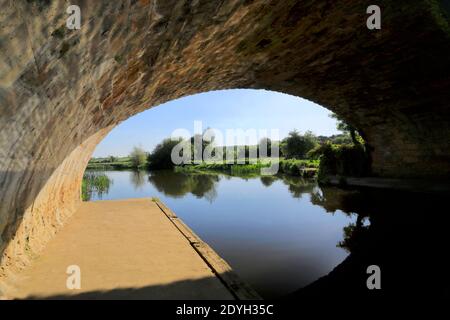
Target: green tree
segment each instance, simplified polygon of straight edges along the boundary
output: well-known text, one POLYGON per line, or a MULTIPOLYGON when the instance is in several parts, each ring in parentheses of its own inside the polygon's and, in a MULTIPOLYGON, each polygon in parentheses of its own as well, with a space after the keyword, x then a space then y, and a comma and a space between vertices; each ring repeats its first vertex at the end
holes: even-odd
POLYGON ((141 168, 145 166, 146 162, 147 155, 145 151, 142 148, 138 147, 134 147, 133 150, 130 155, 131 162, 133 167, 137 169, 137 168, 141 168))
POLYGON ((317 138, 313 133, 314 132, 307 130, 303 136, 304 145, 305 149, 304 154, 305 156, 311 149, 315 148, 318 143, 317 138))
POLYGON ((337 126, 336 126, 339 131, 350 134, 351 140, 352 140, 353 144, 357 145, 361 144, 360 142, 361 138, 356 128, 346 122, 340 117, 337 114, 333 113, 329 116, 337 120, 337 126))
POLYGON ((148 157, 148 161, 150 169, 165 169, 171 168, 175 165, 172 161, 171 154, 174 147, 183 140, 181 138, 174 140, 170 138, 166 138, 160 143, 155 147, 148 157))
POLYGON ((317 144, 317 139, 311 131, 307 131, 303 136, 296 130, 292 130, 289 134, 282 142, 281 146, 283 155, 288 159, 292 159, 293 158, 297 159, 301 159, 305 158, 308 151, 314 148, 317 144))
POLYGON ((264 146, 264 145, 268 146, 266 148, 266 156, 270 157, 271 156, 271 152, 272 142, 270 138, 265 137, 260 140, 258 144, 258 149, 259 157, 262 157, 261 151, 260 150, 265 147, 264 146))
MULTIPOLYGON (((213 147, 215 144, 215 135, 213 131, 213 133, 210 137, 210 139, 206 139, 205 135, 208 130, 212 129, 208 127, 202 134, 196 134, 190 138, 191 147, 192 159, 199 159, 206 160, 204 159, 203 158, 204 152, 207 147, 211 145, 213 147)), ((211 156, 215 156, 215 151, 213 148, 211 156)))

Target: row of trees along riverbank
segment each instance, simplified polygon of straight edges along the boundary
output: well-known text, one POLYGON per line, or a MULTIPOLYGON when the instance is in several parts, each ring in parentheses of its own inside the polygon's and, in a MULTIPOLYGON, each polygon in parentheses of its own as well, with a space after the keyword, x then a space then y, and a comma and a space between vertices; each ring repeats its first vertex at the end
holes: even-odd
MULTIPOLYGON (((220 171, 232 174, 240 174, 259 173, 262 167, 269 167, 272 161, 279 161, 279 173, 310 178, 318 175, 320 181, 325 182, 330 175, 347 176, 362 176, 368 174, 369 168, 369 159, 364 141, 355 128, 347 124, 336 116, 332 114, 338 121, 337 128, 343 133, 329 137, 323 136, 317 136, 308 131, 303 134, 296 130, 290 132, 288 136, 280 141, 273 141, 264 137, 257 145, 247 146, 232 146, 220 147, 214 146, 215 149, 222 148, 223 160, 207 161, 194 164, 186 164, 177 166, 177 170, 194 171, 220 171), (279 147, 279 159, 275 160, 271 158, 271 146, 279 147), (263 144, 267 145, 265 157, 260 157, 263 144), (259 157, 252 159, 251 155, 259 157)), ((92 158, 88 165, 88 169, 112 169, 116 170, 129 169, 170 169, 174 167, 171 157, 172 150, 178 143, 183 142, 182 138, 174 140, 167 138, 157 145, 151 153, 136 146, 128 157, 120 157, 92 158)), ((184 142, 191 143, 191 159, 194 159, 194 141, 200 138, 202 142, 201 149, 196 151, 203 153, 205 148, 215 143, 213 138, 211 143, 203 139, 197 135, 184 142)))

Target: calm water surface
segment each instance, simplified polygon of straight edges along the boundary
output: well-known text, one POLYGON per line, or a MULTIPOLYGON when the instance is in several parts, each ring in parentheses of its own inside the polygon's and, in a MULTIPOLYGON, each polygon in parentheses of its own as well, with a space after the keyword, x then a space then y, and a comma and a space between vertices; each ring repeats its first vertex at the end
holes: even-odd
POLYGON ((100 200, 151 197, 158 197, 169 207, 205 241, 215 249, 233 268, 243 279, 249 283, 265 298, 281 297, 307 285, 328 273, 349 255, 341 243, 344 239, 344 228, 355 223, 356 215, 350 212, 345 212, 333 209, 333 201, 340 201, 338 196, 325 203, 325 194, 339 194, 339 189, 330 190, 319 188, 316 184, 292 177, 257 177, 251 178, 235 177, 219 174, 178 173, 170 171, 147 172, 143 171, 102 171, 110 178, 111 183, 108 189, 100 193, 93 190, 90 195, 90 201, 100 200))

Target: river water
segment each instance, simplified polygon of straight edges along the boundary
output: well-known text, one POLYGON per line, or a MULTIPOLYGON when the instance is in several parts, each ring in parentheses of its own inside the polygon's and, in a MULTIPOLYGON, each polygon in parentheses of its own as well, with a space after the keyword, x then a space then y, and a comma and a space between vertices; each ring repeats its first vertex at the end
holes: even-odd
POLYGON ((296 177, 241 177, 210 173, 184 173, 169 171, 102 171, 110 180, 109 186, 101 190, 89 189, 89 197, 91 201, 101 200, 152 197, 158 197, 221 256, 227 261, 243 280, 249 283, 265 298, 281 297, 307 285, 327 274, 347 257, 349 253, 344 240, 344 228, 350 229, 355 225, 356 214, 350 211, 342 212, 340 208, 343 190, 322 188, 314 182, 309 182, 296 177), (329 194, 334 194, 331 200, 329 194))

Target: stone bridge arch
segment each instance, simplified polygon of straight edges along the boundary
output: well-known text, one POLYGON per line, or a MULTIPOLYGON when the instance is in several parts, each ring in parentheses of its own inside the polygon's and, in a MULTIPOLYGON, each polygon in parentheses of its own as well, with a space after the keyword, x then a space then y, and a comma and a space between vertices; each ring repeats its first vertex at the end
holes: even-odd
POLYGON ((185 0, 71 1, 81 7, 82 29, 70 31, 65 27, 67 1, 0 0, 0 173, 0 250, 2 270, 20 267, 39 251, 76 208, 80 201, 80 187, 83 171, 97 143, 118 123, 139 112, 172 99, 209 90, 237 88, 269 89, 309 99, 334 111, 361 130, 372 149, 372 171, 375 176, 411 178, 448 177, 450 156, 449 95, 450 83, 449 6, 438 0, 393 1, 377 0, 382 10, 382 29, 369 31, 366 27, 368 1, 231 0, 227 1, 185 0))

